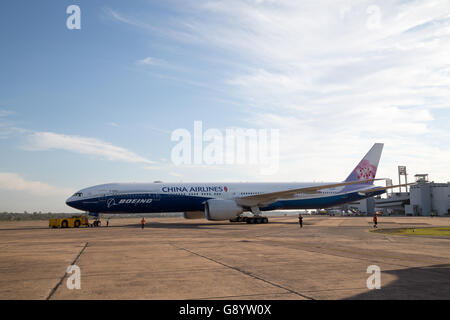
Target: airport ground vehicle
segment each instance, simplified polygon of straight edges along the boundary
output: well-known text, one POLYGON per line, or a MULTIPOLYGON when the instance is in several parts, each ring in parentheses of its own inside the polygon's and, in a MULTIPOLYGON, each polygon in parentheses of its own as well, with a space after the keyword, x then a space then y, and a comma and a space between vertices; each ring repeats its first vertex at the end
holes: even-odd
POLYGON ((99 226, 99 220, 95 220, 94 223, 90 223, 87 217, 82 215, 76 215, 69 218, 59 218, 49 219, 49 227, 54 228, 68 228, 89 227, 93 226, 95 227, 99 226))

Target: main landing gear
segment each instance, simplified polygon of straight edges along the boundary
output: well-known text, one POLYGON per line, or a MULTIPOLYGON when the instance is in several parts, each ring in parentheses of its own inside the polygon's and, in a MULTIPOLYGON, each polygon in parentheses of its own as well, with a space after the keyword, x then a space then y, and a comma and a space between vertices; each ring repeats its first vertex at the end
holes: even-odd
POLYGON ((266 217, 261 216, 243 217, 240 216, 229 220, 231 222, 245 222, 249 224, 267 224, 268 222, 268 218, 266 217))
POLYGON ((253 216, 249 217, 245 217, 239 216, 230 220, 230 222, 245 222, 249 224, 267 224, 268 222, 268 218, 261 215, 261 213, 259 209, 259 207, 252 207, 251 210, 253 214, 253 216))
POLYGON ((247 217, 246 222, 249 224, 266 224, 268 223, 268 219, 267 217, 259 216, 254 216, 252 217, 247 217))

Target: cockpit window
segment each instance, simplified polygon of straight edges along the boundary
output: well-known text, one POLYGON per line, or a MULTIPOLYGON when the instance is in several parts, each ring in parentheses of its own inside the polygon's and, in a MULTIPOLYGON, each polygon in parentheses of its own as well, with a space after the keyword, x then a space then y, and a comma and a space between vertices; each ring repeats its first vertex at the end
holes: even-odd
POLYGON ((76 197, 82 197, 83 195, 83 193, 79 192, 78 192, 73 195, 76 197))

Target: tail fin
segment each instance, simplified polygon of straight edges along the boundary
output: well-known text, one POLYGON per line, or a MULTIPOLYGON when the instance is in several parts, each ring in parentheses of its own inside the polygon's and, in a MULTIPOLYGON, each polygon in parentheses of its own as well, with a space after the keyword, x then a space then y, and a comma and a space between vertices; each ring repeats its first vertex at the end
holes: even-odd
MULTIPOLYGON (((360 180, 375 179, 376 173, 384 144, 380 143, 375 143, 369 151, 359 163, 353 170, 350 174, 345 181, 346 182, 356 181, 360 180)), ((346 192, 356 190, 364 186, 373 185, 373 182, 369 184, 359 184, 349 185, 345 187, 343 191, 346 192)))

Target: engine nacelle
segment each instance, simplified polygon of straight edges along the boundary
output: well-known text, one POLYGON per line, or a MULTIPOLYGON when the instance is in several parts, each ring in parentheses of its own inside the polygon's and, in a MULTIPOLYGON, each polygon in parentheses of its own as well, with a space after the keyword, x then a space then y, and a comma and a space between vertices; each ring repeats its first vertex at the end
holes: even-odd
POLYGON ((237 216, 244 212, 243 208, 236 204, 236 201, 231 200, 210 199, 205 204, 205 217, 209 220, 219 221, 222 220, 228 220, 237 216))
POLYGON ((200 219, 205 218, 205 212, 203 211, 192 211, 190 212, 185 212, 183 213, 183 217, 186 219, 200 219))

